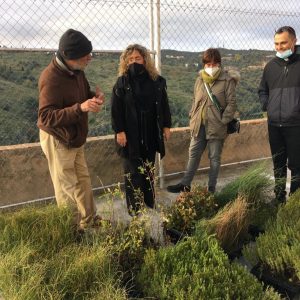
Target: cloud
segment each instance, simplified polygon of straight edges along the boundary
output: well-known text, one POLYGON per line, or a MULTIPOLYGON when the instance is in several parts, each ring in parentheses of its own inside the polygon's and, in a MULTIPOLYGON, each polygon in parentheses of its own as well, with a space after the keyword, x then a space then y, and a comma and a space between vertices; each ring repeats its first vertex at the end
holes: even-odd
MULTIPOLYGON (((0 3, 0 13, 2 17, 0 21, 0 44, 16 48, 57 48, 59 38, 66 29, 71 28, 83 31, 93 43, 94 49, 103 50, 122 50, 130 43, 137 42, 149 46, 149 13, 148 0, 79 0, 75 1, 45 0, 11 1, 5 0, 0 3)), ((299 32, 300 1, 287 2, 282 9, 282 1, 272 0, 244 0, 212 1, 182 0, 161 0, 161 47, 180 50, 201 51, 208 47, 223 47, 235 49, 262 49, 269 50, 273 49, 273 38, 274 30, 283 25, 291 25, 299 32)))

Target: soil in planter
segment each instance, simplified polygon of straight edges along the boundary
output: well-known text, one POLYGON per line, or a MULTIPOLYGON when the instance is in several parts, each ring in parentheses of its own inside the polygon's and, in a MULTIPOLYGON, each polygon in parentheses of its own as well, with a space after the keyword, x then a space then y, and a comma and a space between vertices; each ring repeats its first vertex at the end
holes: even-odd
POLYGON ((235 247, 235 248, 230 251, 228 251, 224 250, 228 257, 230 261, 232 261, 236 259, 241 257, 242 256, 242 252, 243 246, 245 244, 240 244, 235 247))
POLYGON ((249 243, 250 242, 254 242, 257 237, 264 232, 255 225, 250 224, 248 228, 248 236, 246 236, 244 241, 242 241, 232 249, 229 251, 224 250, 228 257, 231 261, 242 256, 242 252, 243 246, 249 243))
POLYGON ((285 296, 287 295, 291 299, 296 296, 300 294, 300 282, 298 283, 293 283, 288 281, 284 278, 271 273, 270 271, 265 269, 264 269, 259 263, 252 268, 251 273, 264 283, 271 286, 281 294, 285 296))
POLYGON ((248 228, 248 232, 252 239, 252 241, 256 241, 255 240, 259 235, 264 233, 264 230, 260 229, 258 226, 251 224, 250 224, 248 228))
POLYGON ((171 243, 175 244, 181 240, 185 237, 187 236, 187 235, 175 229, 171 228, 167 228, 165 231, 165 233, 169 239, 171 243))

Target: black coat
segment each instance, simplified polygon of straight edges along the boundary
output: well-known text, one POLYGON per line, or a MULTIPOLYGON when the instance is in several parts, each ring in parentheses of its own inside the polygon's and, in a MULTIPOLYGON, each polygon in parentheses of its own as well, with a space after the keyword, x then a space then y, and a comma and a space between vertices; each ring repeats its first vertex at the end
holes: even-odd
MULTIPOLYGON (((117 149, 120 156, 127 158, 141 158, 140 147, 140 143, 139 126, 136 105, 136 101, 133 95, 133 91, 127 76, 123 75, 118 78, 116 83, 113 88, 111 102, 111 109, 112 127, 115 133, 125 132, 127 139, 127 145, 124 147, 117 145, 117 149)), ((156 119, 152 120, 156 123, 157 133, 157 141, 153 141, 157 146, 156 151, 160 153, 162 158, 165 154, 163 130, 164 127, 171 128, 171 117, 166 89, 166 80, 160 76, 153 82, 154 84, 155 110, 156 119)))
POLYGON ((286 60, 276 57, 269 62, 265 66, 259 89, 259 97, 264 111, 267 111, 268 117, 268 123, 273 126, 300 126, 300 55, 295 53, 286 60))

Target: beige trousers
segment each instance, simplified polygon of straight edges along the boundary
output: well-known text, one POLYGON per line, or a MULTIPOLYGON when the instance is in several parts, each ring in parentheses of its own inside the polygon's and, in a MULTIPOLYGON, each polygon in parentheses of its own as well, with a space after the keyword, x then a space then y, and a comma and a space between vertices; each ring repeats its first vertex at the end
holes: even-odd
POLYGON ((80 227, 86 227, 91 222, 96 214, 96 206, 93 197, 91 182, 84 154, 84 147, 82 146, 78 148, 68 148, 52 136, 40 129, 40 143, 43 151, 47 158, 50 173, 54 188, 56 200, 59 207, 68 205, 75 208, 76 222, 80 227))

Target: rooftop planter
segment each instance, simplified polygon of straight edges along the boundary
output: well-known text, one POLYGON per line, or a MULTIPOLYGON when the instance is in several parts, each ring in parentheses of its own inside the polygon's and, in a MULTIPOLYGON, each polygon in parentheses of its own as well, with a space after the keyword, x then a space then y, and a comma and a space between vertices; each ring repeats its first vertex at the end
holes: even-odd
POLYGON ((218 241, 214 237, 207 235, 205 232, 199 233, 194 236, 187 238, 173 246, 161 248, 157 251, 151 250, 147 252, 138 280, 143 290, 144 297, 151 297, 151 299, 159 299, 163 300, 172 299, 187 299, 191 300, 206 299, 280 299, 279 295, 269 288, 265 290, 262 284, 242 266, 235 263, 230 263, 228 258, 219 245, 218 241))
POLYGON ((285 204, 280 206, 276 218, 268 223, 264 234, 261 234, 256 240, 256 244, 251 247, 245 247, 243 254, 255 267, 253 271, 259 278, 267 282, 271 282, 278 290, 283 291, 293 296, 296 293, 300 294, 300 190, 299 190, 291 196, 285 204))

